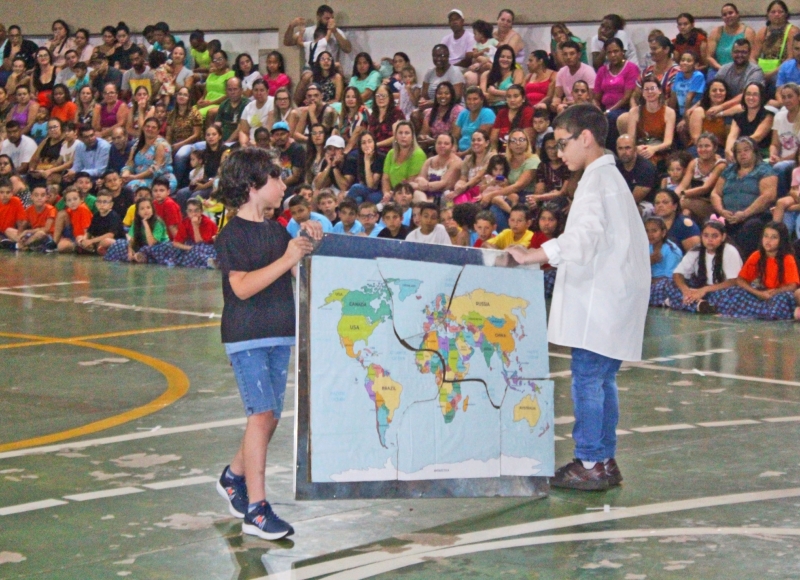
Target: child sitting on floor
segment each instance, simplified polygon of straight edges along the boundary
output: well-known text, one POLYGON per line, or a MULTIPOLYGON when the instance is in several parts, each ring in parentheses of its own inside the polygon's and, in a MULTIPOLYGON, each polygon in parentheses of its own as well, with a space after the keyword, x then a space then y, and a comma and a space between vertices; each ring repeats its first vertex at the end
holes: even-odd
POLYGON ((476 248, 482 247, 488 240, 497 235, 496 228, 496 219, 493 213, 487 210, 483 210, 478 213, 475 220, 475 228, 476 238, 471 245, 476 248))
POLYGON ((445 228, 450 238, 452 246, 469 246, 469 232, 462 228, 453 218, 453 208, 445 208, 440 210, 440 222, 445 228))
POLYGON ((656 216, 650 216, 644 220, 645 222, 645 229, 648 237, 650 254, 651 272, 651 278, 671 278, 675 269, 681 261, 683 254, 679 247, 673 242, 667 238, 667 228, 663 218, 656 216))
POLYGON ((369 237, 376 237, 384 227, 378 223, 380 216, 376 203, 365 201, 358 205, 358 219, 364 230, 358 235, 369 237))
POLYGON ((187 217, 183 219, 173 240, 172 244, 175 250, 174 257, 174 265, 186 267, 201 268, 213 267, 216 254, 214 247, 214 243, 217 233, 217 227, 214 221, 203 214, 202 202, 197 198, 188 199, 186 209, 187 217))
POLYGON ((325 216, 334 226, 339 222, 339 218, 337 214, 337 197, 331 189, 325 188, 320 191, 315 200, 315 204, 318 212, 325 216))
POLYGON ((63 253, 71 253, 75 251, 76 245, 86 236, 87 230, 91 223, 93 214, 82 200, 77 189, 73 187, 70 187, 65 190, 64 196, 65 206, 66 222, 60 233, 54 230, 54 240, 57 245, 58 252, 63 253))
POLYGON ((292 217, 286 227, 287 230, 292 237, 297 237, 300 231, 300 225, 304 222, 310 220, 316 221, 320 223, 324 233, 331 233, 333 228, 332 224, 324 215, 311 211, 309 200, 304 195, 297 194, 289 200, 289 210, 292 217))
POLYGON ((358 204, 354 199, 348 198, 344 198, 339 204, 337 212, 339 222, 333 226, 332 233, 352 235, 357 235, 363 232, 364 228, 357 219, 358 213, 358 204))
POLYGON ((29 250, 39 247, 45 250, 54 249, 55 245, 51 237, 53 232, 56 214, 55 208, 47 202, 47 190, 45 186, 38 186, 33 188, 31 195, 32 205, 25 210, 25 225, 18 235, 17 250, 29 250))
POLYGON ((489 247, 502 250, 512 245, 518 245, 528 248, 533 237, 533 232, 529 229, 532 221, 529 216, 529 208, 525 205, 520 204, 512 207, 508 217, 509 224, 509 228, 484 243, 484 247, 489 247))
POLYGON ((85 236, 79 240, 76 250, 79 253, 96 253, 102 256, 118 240, 126 239, 121 217, 113 210, 113 194, 107 190, 102 190, 97 194, 96 205, 98 212, 93 217, 85 236))
POLYGON ((384 226, 377 235, 378 238, 382 238, 400 240, 404 240, 409 232, 408 227, 402 223, 403 215, 403 211, 397 204, 389 203, 384 207, 381 215, 384 226))
POLYGON ((439 206, 432 202, 417 202, 414 206, 419 208, 419 227, 408 234, 405 241, 451 246, 451 242, 450 238, 444 226, 439 223, 439 206))
MULTIPOLYGON (((552 202, 546 202, 541 206, 536 224, 536 231, 534 231, 529 248, 541 248, 542 244, 561 235, 564 229, 566 219, 559 206, 552 202)), ((544 275, 545 298, 552 298, 556 275, 556 268, 547 263, 540 265, 544 275)))
POLYGON ((25 211, 21 199, 13 195, 13 186, 10 180, 6 177, 0 177, 0 247, 12 250, 16 248, 19 232, 24 225, 25 221, 25 211))

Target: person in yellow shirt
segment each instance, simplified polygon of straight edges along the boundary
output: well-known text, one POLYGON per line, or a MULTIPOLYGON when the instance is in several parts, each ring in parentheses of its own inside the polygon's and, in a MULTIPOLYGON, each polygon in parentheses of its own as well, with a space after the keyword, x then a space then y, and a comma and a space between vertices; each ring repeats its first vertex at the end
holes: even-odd
POLYGON ((529 208, 525 205, 520 204, 513 206, 508 217, 509 228, 504 230, 499 234, 485 242, 482 246, 502 250, 513 245, 519 245, 528 248, 533 237, 533 232, 529 229, 531 225, 532 221, 529 216, 529 208))

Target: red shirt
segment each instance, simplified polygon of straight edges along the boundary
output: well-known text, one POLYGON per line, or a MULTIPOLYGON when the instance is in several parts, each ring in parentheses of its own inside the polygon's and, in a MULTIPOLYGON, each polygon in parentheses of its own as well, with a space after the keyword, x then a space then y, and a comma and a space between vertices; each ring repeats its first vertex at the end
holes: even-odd
POLYGON ((0 204, 0 235, 9 228, 16 228, 18 223, 26 219, 25 212, 21 201, 17 196, 12 196, 7 204, 0 204))
MULTIPOLYGON (((767 259, 764 278, 761 282, 765 289, 774 289, 787 284, 800 284, 800 277, 795 259, 791 254, 784 257, 784 279, 781 283, 778 279, 778 266, 776 258, 768 257, 767 259)), ((739 277, 750 283, 754 282, 758 277, 758 264, 760 257, 760 252, 756 250, 747 260, 739 273, 739 277)))
MULTIPOLYGON (((153 204, 156 214, 166 223, 168 234, 170 226, 179 226, 182 220, 182 216, 180 206, 175 201, 168 197, 163 201, 159 202, 158 200, 153 199, 153 204)), ((170 233, 170 239, 172 239, 172 235, 170 233)))
POLYGON ((63 122, 74 122, 77 111, 77 106, 74 102, 68 101, 61 105, 54 105, 50 114, 51 118, 55 118, 60 120, 63 122))
MULTIPOLYGON (((191 245, 195 243, 193 225, 190 218, 183 219, 174 238, 175 242, 191 245)), ((202 214, 199 227, 201 238, 203 243, 210 244, 213 242, 213 238, 217 233, 217 227, 213 220, 202 214)))
MULTIPOLYGON (((530 243, 529 248, 536 249, 540 248, 543 243, 550 240, 551 238, 545 234, 540 231, 538 232, 534 232, 533 238, 532 238, 530 243)), ((540 269, 544 270, 552 268, 549 264, 543 264, 540 269)))
MULTIPOLYGON (((25 218, 30 229, 37 229, 45 227, 49 218, 55 220, 57 214, 55 207, 46 203, 41 212, 37 212, 36 208, 32 205, 25 210, 25 218)), ((52 233, 54 229, 54 222, 52 223, 47 233, 52 233)))
POLYGON ((74 211, 66 207, 65 210, 69 216, 73 231, 73 237, 85 236, 87 230, 91 223, 93 215, 90 209, 86 205, 85 203, 81 203, 74 211))
MULTIPOLYGON (((511 122, 509 119, 509 111, 508 107, 503 107, 497 113, 493 128, 498 130, 498 137, 501 141, 505 139, 511 130, 511 122)), ((534 111, 533 107, 527 105, 517 112, 514 119, 515 124, 515 128, 519 128, 523 129, 532 127, 532 123, 534 111)))

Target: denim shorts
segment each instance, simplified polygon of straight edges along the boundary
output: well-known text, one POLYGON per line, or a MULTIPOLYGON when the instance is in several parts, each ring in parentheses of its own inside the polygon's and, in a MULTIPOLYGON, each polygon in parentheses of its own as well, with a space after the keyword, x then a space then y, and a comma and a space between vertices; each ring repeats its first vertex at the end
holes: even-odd
POLYGON ((291 346, 272 346, 251 349, 227 354, 232 366, 243 403, 246 416, 272 411, 275 419, 279 419, 283 408, 288 372, 288 367, 291 351, 291 346))

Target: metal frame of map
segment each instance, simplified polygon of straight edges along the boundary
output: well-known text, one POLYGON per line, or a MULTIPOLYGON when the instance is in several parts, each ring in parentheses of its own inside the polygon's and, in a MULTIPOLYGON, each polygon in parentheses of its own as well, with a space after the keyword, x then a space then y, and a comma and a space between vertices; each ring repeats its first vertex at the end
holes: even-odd
MULTIPOLYGON (((522 497, 545 498, 549 491, 548 477, 503 476, 495 478, 329 483, 316 483, 311 481, 310 418, 310 298, 311 260, 308 256, 302 262, 298 277, 298 297, 297 322, 298 334, 296 364, 297 387, 295 393, 295 498, 299 500, 452 497, 522 497)), ((474 265, 502 267, 514 267, 502 263, 496 257, 508 255, 496 251, 379 239, 329 234, 325 236, 314 251, 313 256, 347 257, 359 259, 392 258, 458 265, 474 265)))

